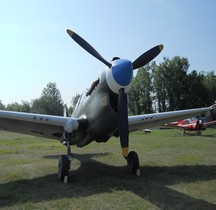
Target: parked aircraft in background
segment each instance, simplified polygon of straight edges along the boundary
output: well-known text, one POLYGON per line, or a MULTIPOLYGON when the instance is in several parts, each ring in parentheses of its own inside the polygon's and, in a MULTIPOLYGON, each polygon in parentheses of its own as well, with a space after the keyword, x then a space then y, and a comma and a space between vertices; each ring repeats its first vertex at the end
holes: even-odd
MULTIPOLYGON (((61 155, 59 159, 58 174, 60 180, 63 181, 69 174, 71 158, 71 151, 70 146, 74 145, 82 147, 94 141, 99 142, 106 142, 113 136, 120 137, 120 142, 122 149, 122 153, 128 164, 130 171, 140 175, 139 162, 137 153, 133 151, 129 152, 129 132, 140 129, 151 128, 169 122, 192 116, 214 109, 215 106, 193 109, 160 113, 155 113, 132 116, 128 116, 127 93, 131 84, 133 76, 133 70, 140 68, 156 57, 163 49, 163 45, 156 46, 144 53, 133 62, 129 60, 114 57, 110 63, 102 57, 94 48, 76 33, 68 29, 67 32, 71 38, 93 56, 105 64, 107 68, 103 71, 96 81, 94 81, 89 89, 82 94, 71 117, 61 116, 55 116, 31 113, 26 113, 6 111, 0 111, 0 129, 3 130, 60 140, 60 142, 67 146, 67 155, 61 155)), ((89 71, 85 73, 88 75, 89 71)))
POLYGON ((197 131, 197 134, 200 135, 202 134, 201 131, 206 129, 209 126, 214 125, 216 124, 216 120, 208 122, 205 122, 204 119, 198 117, 192 117, 194 118, 190 118, 174 122, 171 122, 164 125, 167 127, 171 127, 183 129, 183 133, 185 136, 187 130, 188 131, 197 131))

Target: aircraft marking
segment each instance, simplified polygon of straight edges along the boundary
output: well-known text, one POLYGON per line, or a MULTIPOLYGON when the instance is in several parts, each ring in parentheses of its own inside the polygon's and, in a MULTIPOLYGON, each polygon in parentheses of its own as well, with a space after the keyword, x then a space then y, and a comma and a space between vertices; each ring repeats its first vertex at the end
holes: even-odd
POLYGON ((103 107, 107 106, 107 97, 105 96, 103 96, 101 100, 101 107, 103 107))

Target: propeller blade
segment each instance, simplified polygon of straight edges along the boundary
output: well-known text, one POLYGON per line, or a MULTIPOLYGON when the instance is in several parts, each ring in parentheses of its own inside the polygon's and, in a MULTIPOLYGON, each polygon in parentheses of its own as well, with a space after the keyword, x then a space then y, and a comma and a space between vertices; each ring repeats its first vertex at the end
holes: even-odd
POLYGON ((72 39, 79 44, 79 45, 93 56, 105 64, 106 66, 111 67, 111 64, 102 57, 92 46, 81 37, 77 34, 69 29, 67 29, 67 32, 72 39))
POLYGON ((156 46, 152 48, 146 52, 144 53, 133 62, 133 68, 134 70, 141 67, 145 65, 156 57, 163 49, 163 45, 159 45, 157 46, 156 46))
POLYGON ((118 123, 119 131, 120 141, 122 149, 123 156, 126 158, 127 158, 128 154, 129 138, 128 136, 129 131, 128 124, 128 112, 127 99, 127 95, 124 90, 123 88, 119 90, 118 103, 118 123))

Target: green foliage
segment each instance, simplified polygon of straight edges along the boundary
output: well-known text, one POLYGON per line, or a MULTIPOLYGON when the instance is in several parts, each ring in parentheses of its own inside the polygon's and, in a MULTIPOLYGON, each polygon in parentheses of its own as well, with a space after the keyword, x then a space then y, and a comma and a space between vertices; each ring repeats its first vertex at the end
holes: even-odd
POLYGON ((159 111, 164 111, 171 110, 180 109, 184 108, 183 95, 185 91, 187 91, 185 86, 186 80, 187 71, 189 67, 188 59, 184 58, 180 58, 179 56, 176 56, 172 59, 164 58, 164 62, 163 62, 159 64, 158 68, 156 68, 153 75, 154 79, 154 81, 155 93, 159 111))
POLYGON ((128 95, 129 101, 128 99, 129 112, 133 114, 137 114, 146 113, 152 112, 152 100, 151 93, 153 89, 152 82, 152 77, 150 73, 150 70, 154 69, 154 68, 156 65, 155 61, 143 67, 138 70, 136 77, 133 80, 130 91, 128 95))
POLYGON ((42 93, 40 98, 33 100, 31 111, 37 113, 53 115, 57 115, 62 116, 63 114, 64 107, 60 92, 57 88, 56 83, 50 83, 52 82, 48 83, 46 88, 43 89, 42 93))
POLYGON ((204 82, 203 84, 204 78, 205 76, 201 73, 197 73, 197 71, 193 70, 187 77, 187 82, 186 84, 187 90, 185 93, 185 104, 186 104, 188 108, 196 107, 209 106, 211 103, 207 100, 208 94, 205 87, 204 82))
POLYGON ((203 82, 204 86, 205 86, 208 98, 208 102, 212 103, 216 102, 216 74, 215 76, 214 71, 209 71, 211 72, 207 72, 205 75, 203 82))
POLYGON ((73 112, 78 101, 80 97, 80 94, 76 93, 76 95, 72 97, 71 104, 67 109, 67 116, 71 116, 71 115, 73 112))
POLYGON ((45 88, 43 90, 40 98, 34 99, 32 102, 22 101, 21 104, 17 102, 11 103, 6 106, 4 106, 0 99, 0 110, 4 110, 5 109, 9 111, 26 112, 40 113, 42 114, 57 115, 62 116, 64 108, 63 103, 60 92, 57 87, 56 83, 53 83, 49 82, 45 88))
POLYGON ((9 104, 6 106, 6 110, 11 111, 26 112, 30 112, 31 110, 31 103, 30 103, 26 101, 22 101, 22 103, 20 104, 16 102, 9 104))
POLYGON ((149 113, 153 110, 154 111, 168 111, 192 108, 207 106, 209 106, 215 102, 216 98, 216 76, 213 71, 205 73, 194 70, 190 73, 188 73, 189 65, 188 59, 183 57, 176 56, 171 59, 167 58, 164 58, 164 61, 158 65, 154 61, 144 67, 140 68, 138 71, 136 78, 133 79, 129 96, 129 104, 128 104, 130 113, 134 114, 149 113))
POLYGON ((4 110, 5 109, 5 105, 3 104, 1 100, 0 101, 0 110, 4 110))

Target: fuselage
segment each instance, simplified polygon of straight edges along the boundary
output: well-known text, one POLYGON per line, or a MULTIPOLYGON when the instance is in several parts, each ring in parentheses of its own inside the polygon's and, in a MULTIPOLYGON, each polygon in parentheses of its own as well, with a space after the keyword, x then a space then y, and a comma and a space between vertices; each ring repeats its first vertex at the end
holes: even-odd
MULTIPOLYGON (((97 80, 93 82, 89 89, 83 92, 72 114, 72 117, 83 119, 87 119, 84 126, 76 131, 74 137, 73 135, 71 139, 71 143, 80 147, 84 146, 89 143, 93 141, 102 142, 106 142, 110 137, 114 135, 118 136, 118 122, 117 118, 118 92, 121 87, 127 88, 126 90, 128 91, 132 79, 132 75, 130 71, 129 71, 128 75, 121 75, 121 70, 118 69, 118 64, 116 64, 117 68, 116 68, 114 63, 114 67, 105 69, 97 80), (116 76, 118 81, 118 76, 121 77, 120 86, 116 81, 113 75, 115 70, 117 69, 119 75, 116 76), (128 80, 125 84, 124 80, 128 80)), ((118 62, 126 65, 130 64, 129 61, 120 59, 114 62, 118 62)))
POLYGON ((200 119, 193 118, 191 119, 187 119, 181 120, 177 122, 169 123, 166 125, 173 127, 178 127, 184 129, 186 131, 196 131, 205 130, 204 123, 204 121, 200 119))
POLYGON ((193 131, 197 131, 204 130, 203 122, 202 120, 194 119, 195 120, 188 119, 188 121, 186 120, 183 121, 178 124, 178 125, 183 127, 185 129, 183 130, 193 131))

